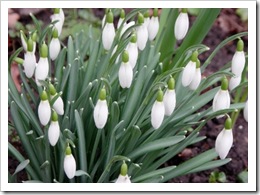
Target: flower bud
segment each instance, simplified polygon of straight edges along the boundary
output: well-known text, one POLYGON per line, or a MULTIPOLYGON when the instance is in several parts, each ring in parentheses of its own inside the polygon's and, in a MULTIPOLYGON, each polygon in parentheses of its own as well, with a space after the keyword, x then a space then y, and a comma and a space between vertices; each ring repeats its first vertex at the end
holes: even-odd
MULTIPOLYGON (((59 115, 63 115, 64 113, 64 104, 62 98, 59 96, 53 104, 53 108, 59 115)), ((57 95, 58 95, 55 88, 51 83, 49 86, 49 87, 51 98, 52 99, 57 95)))
POLYGON ((51 116, 51 108, 48 100, 48 96, 46 92, 47 91, 43 91, 41 95, 41 99, 38 109, 38 116, 40 121, 43 126, 46 126, 50 120, 51 116))
POLYGON ((131 39, 126 48, 127 53, 128 51, 129 57, 129 61, 133 70, 134 66, 135 67, 137 61, 138 55, 138 49, 137 45, 136 41, 137 43, 137 38, 135 33, 133 33, 131 37, 131 39))
POLYGON ((151 18, 147 29, 148 29, 149 40, 151 41, 154 40, 159 30, 159 23, 158 14, 158 10, 156 7, 154 10, 154 14, 151 18))
POLYGON ((58 120, 58 116, 56 112, 54 110, 52 114, 52 118, 48 131, 48 135, 49 143, 53 146, 55 146, 59 138, 60 134, 60 128, 58 120))
POLYGON ((60 36, 64 22, 65 16, 64 18, 64 13, 62 9, 63 8, 55 8, 54 11, 54 13, 51 17, 52 22, 57 21, 54 25, 58 32, 58 36, 60 36))
POLYGON ((124 9, 121 9, 120 16, 119 21, 118 19, 117 29, 119 29, 121 25, 125 18, 125 13, 124 9))
POLYGON ((27 51, 24 55, 24 59, 23 64, 25 75, 29 78, 31 78, 33 75, 35 70, 36 64, 36 58, 34 53, 29 51, 27 51))
POLYGON ((35 75, 36 83, 39 86, 43 85, 39 82, 41 81, 43 81, 48 77, 49 69, 49 64, 47 56, 48 56, 48 48, 46 44, 45 43, 41 46, 40 53, 40 58, 37 66, 36 67, 35 75))
POLYGON ((198 87, 201 81, 201 74, 200 63, 199 59, 197 59, 196 66, 196 70, 193 78, 190 84, 189 83, 189 88, 192 90, 196 90, 198 87))
POLYGON ((194 51, 191 57, 191 59, 186 66, 183 71, 182 76, 182 85, 185 87, 189 86, 191 83, 193 79, 196 74, 196 65, 198 57, 198 52, 196 51, 194 51))
POLYGON ((232 59, 231 65, 231 69, 232 73, 234 73, 236 77, 241 76, 242 73, 245 66, 245 55, 243 50, 244 44, 242 40, 240 38, 237 44, 237 49, 232 59))
POLYGON ((58 38, 58 30, 55 28, 54 27, 53 34, 53 38, 51 40, 49 48, 50 48, 49 53, 49 57, 50 55, 51 60, 55 60, 57 57, 60 51, 61 47, 60 42, 58 38))
POLYGON ((104 127, 106 124, 108 117, 108 108, 106 98, 106 92, 105 88, 102 88, 99 95, 99 100, 98 100, 96 105, 94 109, 94 121, 97 128, 100 129, 104 128, 104 127))
POLYGON ((138 15, 138 24, 140 24, 140 26, 138 26, 136 31, 137 35, 137 44, 139 49, 142 50, 145 48, 148 38, 148 31, 145 25, 144 24, 144 18, 142 14, 140 12, 138 15))
POLYGON ((122 165, 121 164, 121 169, 120 174, 118 178, 115 183, 131 183, 131 181, 127 174, 128 168, 126 163, 124 161, 122 165))
POLYGON ((109 11, 106 16, 106 21, 107 21, 103 29, 102 34, 102 40, 103 46, 105 50, 110 50, 111 47, 115 36, 115 29, 113 23, 113 15, 111 11, 109 11))
POLYGON ((64 160, 64 170, 68 178, 71 179, 75 176, 76 170, 76 162, 71 152, 71 150, 70 146, 67 146, 66 150, 66 154, 64 160))
POLYGON ((174 30, 175 36, 177 40, 182 40, 186 35, 188 31, 189 25, 189 20, 188 16, 187 11, 186 9, 182 9, 182 11, 177 18, 175 24, 174 30))
POLYGON ((174 110, 176 105, 176 95, 174 87, 175 89, 175 82, 174 78, 171 77, 168 82, 168 89, 167 89, 163 98, 164 105, 165 109, 165 114, 166 116, 170 116, 174 110))
POLYGON ((144 24, 146 27, 147 29, 150 21, 150 12, 148 9, 144 14, 144 24))
POLYGON ((159 89, 157 93, 157 98, 153 105, 151 112, 151 122, 154 129, 158 129, 161 125, 163 121, 165 113, 165 107, 163 101, 163 93, 161 89, 159 89))
POLYGON ((133 76, 133 72, 131 64, 129 62, 129 55, 127 51, 125 50, 122 55, 122 61, 121 65, 119 69, 119 74, 118 72, 120 86, 123 88, 130 88, 132 82, 133 76))
POLYGON ((231 77, 230 81, 229 82, 229 90, 232 91, 234 89, 240 84, 241 80, 241 76, 237 76, 239 77, 231 77))

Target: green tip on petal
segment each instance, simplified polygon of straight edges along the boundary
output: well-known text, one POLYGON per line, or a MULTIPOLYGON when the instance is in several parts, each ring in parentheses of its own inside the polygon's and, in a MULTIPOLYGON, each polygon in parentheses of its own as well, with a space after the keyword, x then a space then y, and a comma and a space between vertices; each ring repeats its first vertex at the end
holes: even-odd
POLYGON ((239 39, 238 43, 237 41, 237 46, 236 50, 239 51, 243 51, 244 49, 244 43, 242 39, 239 39))
POLYGON ((171 77, 168 82, 168 89, 173 90, 174 90, 175 86, 175 79, 172 77, 171 77))
POLYGON ((223 90, 227 90, 228 88, 228 79, 225 77, 223 77, 221 83, 221 89, 223 90))
POLYGON ((105 88, 102 88, 99 95, 99 99, 102 100, 106 100, 106 92, 105 88))
POLYGON ((154 8, 153 12, 153 16, 156 17, 158 17, 158 8, 154 8))
POLYGON ((33 50, 33 40, 30 38, 32 37, 30 37, 27 42, 27 51, 32 52, 33 50))
POLYGON ((112 11, 110 9, 106 15, 106 22, 109 23, 113 23, 114 18, 113 15, 112 11))
POLYGON ((196 64, 196 68, 200 68, 200 64, 201 64, 199 59, 197 59, 196 64))
POLYGON ((193 52, 191 58, 192 63, 193 62, 197 62, 198 56, 198 51, 197 50, 193 52))
POLYGON ((58 38, 59 36, 58 37, 58 32, 57 28, 54 27, 52 34, 53 39, 54 38, 58 38))
POLYGON ((182 8, 181 12, 183 13, 187 13, 187 8, 182 8))
POLYGON ((122 176, 126 176, 128 171, 128 167, 126 163, 125 162, 124 160, 121 166, 121 170, 120 173, 122 176))
POLYGON ((48 56, 48 48, 46 44, 44 43, 43 43, 40 49, 40 57, 45 58, 49 57, 48 56))
POLYGON ((229 117, 228 117, 225 122, 225 129, 227 130, 231 130, 232 128, 232 119, 229 117))
POLYGON ((60 8, 54 8, 54 14, 59 14, 60 12, 60 8))
POLYGON ((37 40, 37 31, 35 31, 32 35, 32 39, 35 43, 37 40))
POLYGON ((49 84, 49 91, 52 96, 56 95, 56 90, 54 86, 52 85, 54 84, 49 84))
POLYGON ((41 93, 41 97, 40 95, 42 101, 44 101, 48 100, 48 96, 46 91, 45 90, 41 93))
POLYGON ((163 100, 163 92, 160 88, 157 93, 157 99, 155 99, 159 102, 162 102, 163 100))
POLYGON ((143 24, 144 22, 144 18, 143 14, 139 12, 138 15, 138 24, 143 24))
POLYGON ((55 121, 53 122, 58 121, 58 113, 57 115, 56 111, 53 110, 52 115, 52 121, 55 121))
POLYGON ((131 35, 131 39, 130 42, 132 43, 136 43, 137 41, 137 37, 136 33, 134 33, 131 35))
POLYGON ((124 9, 121 9, 120 16, 121 19, 124 19, 125 17, 125 13, 124 9))
POLYGON ((66 155, 71 155, 71 149, 69 145, 66 147, 66 155))
POLYGON ((127 50, 124 50, 122 56, 122 60, 125 64, 126 63, 129 61, 129 54, 127 50))
POLYGON ((150 17, 150 11, 148 9, 144 14, 144 18, 146 18, 150 17))

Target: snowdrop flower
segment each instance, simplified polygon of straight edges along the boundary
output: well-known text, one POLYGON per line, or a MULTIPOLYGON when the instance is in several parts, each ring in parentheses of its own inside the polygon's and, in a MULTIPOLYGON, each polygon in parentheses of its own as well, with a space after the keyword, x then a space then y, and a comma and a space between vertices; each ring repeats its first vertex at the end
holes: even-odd
POLYGON ((200 84, 201 80, 201 72, 200 65, 200 61, 201 60, 197 59, 196 64, 196 70, 193 78, 190 84, 189 83, 189 88, 192 90, 196 90, 200 84))
POLYGON ((240 84, 241 80, 241 76, 236 76, 238 77, 231 77, 230 81, 229 82, 229 90, 232 91, 234 89, 240 84))
MULTIPOLYGON (((125 13, 124 9, 121 9, 120 16, 119 21, 118 19, 117 29, 119 29, 125 18, 125 13)), ((124 22, 124 24, 125 24, 125 23, 124 22)))
POLYGON ((198 52, 196 51, 194 51, 192 55, 190 60, 184 69, 182 75, 182 85, 185 87, 189 86, 191 83, 193 79, 196 74, 196 65, 198 57, 198 52))
POLYGON ((41 95, 41 99, 40 103, 38 107, 38 115, 40 122, 43 126, 46 126, 50 120, 51 116, 51 109, 46 91, 43 91, 41 95))
POLYGON ((105 50, 110 50, 111 47, 115 36, 115 30, 113 22, 113 13, 110 11, 109 11, 106 16, 106 23, 103 29, 102 36, 102 40, 103 46, 105 50))
POLYGON ((37 33, 37 31, 36 31, 32 34, 33 46, 33 53, 35 53, 36 49, 37 33))
POLYGON ((158 10, 158 8, 155 8, 153 14, 153 16, 151 18, 147 29, 148 29, 149 40, 151 41, 154 40, 158 32, 159 28, 158 10))
POLYGON ((142 50, 145 48, 148 38, 148 31, 145 25, 144 24, 144 18, 142 14, 140 12, 138 15, 138 24, 141 26, 138 26, 136 31, 137 35, 137 44, 139 49, 142 50))
POLYGON ((57 21, 54 25, 55 27, 58 31, 58 36, 60 36, 60 34, 61 34, 64 21, 64 14, 62 9, 60 8, 56 8, 54 9, 54 13, 51 17, 52 22, 57 21))
POLYGON ((161 89, 159 89, 157 94, 157 98, 153 105, 151 112, 151 122, 154 129, 158 129, 161 125, 163 121, 165 113, 165 107, 163 101, 163 93, 161 89))
POLYGON ((137 61, 138 55, 137 37, 135 33, 133 33, 131 37, 131 39, 128 45, 127 46, 126 50, 128 51, 129 57, 129 61, 133 70, 134 66, 135 67, 137 61))
POLYGON ((131 183, 130 177, 127 175, 128 169, 128 168, 127 164, 123 161, 123 164, 121 166, 121 170, 119 175, 116 181, 114 182, 117 183, 131 183))
POLYGON ((39 82, 42 80, 45 80, 47 78, 49 70, 49 64, 47 56, 48 58, 48 48, 46 44, 44 42, 42 46, 41 45, 40 53, 40 57, 37 67, 36 65, 35 77, 37 85, 39 86, 43 85, 39 82))
POLYGON ((233 138, 232 127, 232 121, 230 117, 229 116, 226 120, 225 124, 225 128, 218 134, 215 144, 215 149, 221 159, 225 159, 231 148, 233 143, 233 138))
POLYGON ((104 128, 104 127, 106 124, 108 117, 108 108, 106 98, 106 92, 105 88, 102 88, 99 95, 99 100, 98 100, 96 105, 94 109, 94 121, 97 128, 100 129, 104 128))
POLYGON ((237 44, 237 48, 235 53, 232 59, 231 65, 231 69, 232 73, 234 73, 236 77, 241 76, 242 73, 245 65, 245 55, 243 50, 244 48, 244 43, 240 38, 237 44))
POLYGON ((76 163, 75 159, 72 154, 71 151, 71 149, 69 145, 68 145, 66 149, 66 154, 64 160, 64 170, 68 178, 71 179, 75 176, 76 170, 76 163))
POLYGON ((177 40, 181 40, 186 36, 189 26, 189 20, 188 16, 187 9, 182 9, 181 13, 179 15, 176 20, 174 30, 175 36, 177 40))
POLYGON ((244 118, 248 123, 248 101, 247 99, 245 106, 243 110, 243 114, 244 118))
POLYGON ((60 128, 58 120, 58 116, 56 112, 54 110, 52 114, 52 118, 48 131, 48 135, 49 143, 53 146, 55 146, 59 138, 60 134, 60 128))
POLYGON ((148 9, 144 14, 144 24, 146 27, 148 31, 148 27, 150 20, 150 12, 148 9))
POLYGON ((176 99, 175 86, 175 82, 174 78, 171 77, 168 82, 168 88, 165 93, 163 100, 165 109, 165 114, 166 116, 170 116, 174 110, 176 105, 176 99))
MULTIPOLYGON (((213 112, 215 112, 224 109, 228 109, 230 106, 230 97, 228 89, 228 81, 226 77, 225 76, 222 80, 221 87, 217 93, 215 95, 213 101, 213 112)), ((224 116, 225 115, 221 115, 216 118, 220 118, 224 116)))
MULTIPOLYGON (((53 109, 57 112, 58 115, 63 115, 64 113, 64 104, 62 98, 59 96, 56 100, 53 105, 53 109)), ((55 88, 52 84, 49 85, 50 95, 51 99, 52 99, 57 95, 58 95, 55 88)))
POLYGON ((34 53, 33 52, 33 42, 31 38, 29 38, 27 44, 27 50, 25 54, 24 55, 24 59, 23 63, 25 75, 29 78, 31 78, 33 76, 36 65, 36 58, 34 53))
POLYGON ((122 55, 122 61, 121 65, 119 69, 119 75, 118 73, 119 78, 119 82, 121 87, 124 88, 130 88, 132 82, 133 76, 133 71, 131 65, 129 61, 129 55, 127 51, 125 50, 122 55))
POLYGON ((60 42, 58 36, 58 31, 54 26, 54 28, 51 41, 49 47, 49 55, 51 59, 51 60, 55 60, 57 57, 60 51, 61 47, 60 42))

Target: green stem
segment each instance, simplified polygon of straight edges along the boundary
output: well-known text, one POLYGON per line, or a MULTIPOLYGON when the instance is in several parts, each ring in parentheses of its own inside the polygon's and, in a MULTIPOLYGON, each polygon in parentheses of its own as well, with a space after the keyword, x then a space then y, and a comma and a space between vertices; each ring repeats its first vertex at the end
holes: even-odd
POLYGON ((93 166, 94 161, 97 149, 97 147, 99 143, 101 135, 101 131, 102 133, 103 129, 98 129, 98 130, 94 144, 91 156, 91 159, 89 169, 91 170, 93 166))

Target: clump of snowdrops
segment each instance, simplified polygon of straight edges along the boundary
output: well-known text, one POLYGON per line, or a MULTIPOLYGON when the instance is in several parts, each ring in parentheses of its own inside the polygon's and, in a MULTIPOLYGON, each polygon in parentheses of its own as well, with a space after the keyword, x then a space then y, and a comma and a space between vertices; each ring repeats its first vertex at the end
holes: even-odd
POLYGON ((25 169, 29 182, 105 182, 120 183, 143 182, 166 182, 172 178, 221 166, 231 161, 227 154, 233 145, 234 117, 228 116, 244 108, 244 115, 247 120, 247 105, 244 93, 233 101, 237 91, 247 89, 247 57, 244 52, 243 36, 247 36, 247 32, 236 34, 222 41, 211 53, 207 59, 201 59, 199 55, 211 49, 201 43, 219 14, 220 9, 201 9, 195 21, 189 29, 189 17, 186 9, 152 9, 152 14, 146 9, 134 9, 128 14, 121 8, 117 26, 115 25, 113 13, 118 9, 107 9, 102 22, 101 32, 98 39, 94 38, 92 28, 78 32, 76 36, 68 38, 67 44, 63 45, 59 39, 65 18, 62 8, 57 8, 54 12, 49 25, 43 28, 32 14, 36 30, 26 35, 21 31, 22 46, 9 58, 9 68, 13 61, 18 62, 21 80, 21 92, 16 89, 9 70, 8 76, 10 118, 8 127, 16 129, 25 152, 24 156, 9 142, 9 155, 14 156, 20 163, 14 174, 9 173, 9 182, 15 182, 16 173, 25 169), (205 139, 200 133, 201 128, 210 120, 215 118, 225 118, 223 128, 216 139, 215 147, 200 154, 182 163, 165 167, 164 164, 186 148, 205 139), (237 47, 232 62, 228 61, 215 73, 205 78, 203 73, 219 49, 232 41, 237 41, 237 47), (17 57, 22 53, 25 57, 17 57), (206 109, 205 105, 212 105, 206 109))

